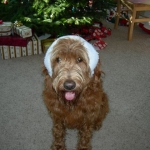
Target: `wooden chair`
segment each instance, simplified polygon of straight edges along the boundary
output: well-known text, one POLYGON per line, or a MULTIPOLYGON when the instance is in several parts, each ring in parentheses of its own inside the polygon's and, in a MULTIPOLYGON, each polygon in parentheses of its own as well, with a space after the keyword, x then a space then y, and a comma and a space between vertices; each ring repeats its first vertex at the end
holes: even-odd
POLYGON ((140 22, 146 22, 150 21, 150 18, 143 16, 140 18, 138 17, 141 16, 140 13, 140 11, 150 11, 150 4, 135 3, 131 2, 129 1, 131 0, 117 0, 117 10, 115 23, 114 28, 117 29, 118 27, 120 13, 121 9, 121 5, 125 6, 127 9, 127 10, 131 11, 131 16, 129 20, 128 36, 128 39, 129 41, 132 40, 132 36, 133 32, 134 24, 140 22))

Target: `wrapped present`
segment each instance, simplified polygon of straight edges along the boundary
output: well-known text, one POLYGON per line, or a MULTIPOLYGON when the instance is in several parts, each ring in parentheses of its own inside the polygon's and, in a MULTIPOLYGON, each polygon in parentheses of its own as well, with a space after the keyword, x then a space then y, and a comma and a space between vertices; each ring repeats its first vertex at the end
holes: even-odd
POLYGON ((36 34, 34 34, 27 44, 26 46, 14 46, 4 45, 0 45, 0 49, 2 56, 3 59, 7 59, 21 57, 33 55, 40 54, 42 53, 41 42, 39 39, 36 34))
POLYGON ((7 46, 3 45, 5 46, 0 46, 0 49, 2 56, 3 59, 9 59, 10 57, 10 55, 9 46, 7 46))
POLYGON ((41 41, 35 33, 34 36, 37 41, 38 54, 42 54, 42 50, 41 41))
POLYGON ((12 35, 14 36, 10 35, 12 36, 0 36, 0 45, 15 46, 17 46, 26 47, 31 38, 32 37, 24 38, 23 38, 16 34, 12 35))
POLYGON ((10 51, 10 58, 15 58, 15 47, 13 46, 11 46, 9 47, 10 51))
POLYGON ((23 53, 25 57, 27 54, 27 56, 32 55, 41 54, 42 52, 41 41, 36 34, 34 34, 29 42, 26 47, 23 48, 22 46, 22 53, 21 51, 23 57, 23 53), (26 50, 26 54, 25 52, 26 50))
POLYGON ((31 37, 32 36, 32 32, 31 28, 24 26, 14 26, 14 33, 15 33, 22 37, 23 38, 31 37))
POLYGON ((22 56, 21 51, 22 51, 22 47, 18 46, 15 46, 15 51, 16 57, 21 57, 22 56))
POLYGON ((108 44, 100 39, 93 44, 93 45, 99 49, 97 50, 101 50, 104 49, 107 45, 108 44))
POLYGON ((14 25, 10 22, 2 22, 1 20, 0 27, 0 36, 7 36, 11 35, 13 26, 14 25))
POLYGON ((42 47, 43 54, 44 52, 45 54, 47 50, 54 41, 56 39, 52 38, 50 39, 46 39, 41 41, 42 47))

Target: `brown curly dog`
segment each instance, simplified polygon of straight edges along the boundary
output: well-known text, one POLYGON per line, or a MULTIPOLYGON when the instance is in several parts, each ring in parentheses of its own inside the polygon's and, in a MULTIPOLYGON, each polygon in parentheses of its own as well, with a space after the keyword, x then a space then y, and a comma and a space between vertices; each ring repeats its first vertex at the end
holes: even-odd
POLYGON ((100 63, 98 54, 91 44, 90 44, 80 37, 76 36, 65 36, 57 39, 50 47, 45 56, 44 62, 45 66, 44 68, 45 78, 45 88, 43 92, 45 102, 47 107, 50 112, 53 122, 53 135, 54 139, 51 148, 54 150, 66 150, 65 143, 65 136, 66 128, 74 129, 78 129, 79 137, 77 148, 77 150, 92 150, 91 143, 92 134, 93 130, 99 129, 108 111, 108 101, 107 96, 104 92, 102 86, 100 63))

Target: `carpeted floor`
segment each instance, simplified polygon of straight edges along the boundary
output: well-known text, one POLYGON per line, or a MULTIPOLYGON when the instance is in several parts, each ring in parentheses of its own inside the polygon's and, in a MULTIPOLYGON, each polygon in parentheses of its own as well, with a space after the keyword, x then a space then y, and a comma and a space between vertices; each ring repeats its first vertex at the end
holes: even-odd
MULTIPOLYGON (((93 150, 150 150, 150 35, 141 30, 140 28, 136 27, 134 31, 133 40, 132 42, 127 41, 127 27, 121 27, 117 30, 113 30, 113 24, 109 23, 105 23, 105 26, 112 28, 112 35, 104 39, 109 45, 103 50, 99 51, 103 70, 106 74, 104 78, 104 88, 109 97, 110 112, 105 120, 101 129, 94 133, 92 141, 93 150)), ((47 110, 42 99, 43 82, 42 67, 43 60, 44 54, 18 58, 7 60, 2 60, 0 57, 0 150, 49 150, 52 140, 52 136, 51 132, 52 122, 47 110)), ((77 142, 77 131, 67 130, 66 142, 67 144, 68 150, 75 150, 75 146, 77 142)))

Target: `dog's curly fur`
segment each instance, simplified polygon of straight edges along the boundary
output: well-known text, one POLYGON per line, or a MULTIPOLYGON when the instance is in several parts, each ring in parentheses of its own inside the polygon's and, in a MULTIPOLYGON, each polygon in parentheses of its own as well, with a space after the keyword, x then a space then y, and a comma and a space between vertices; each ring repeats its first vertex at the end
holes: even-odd
POLYGON ((102 86, 101 74, 102 72, 100 69, 100 61, 94 70, 94 73, 91 77, 91 71, 89 65, 89 58, 84 46, 80 41, 72 39, 60 39, 57 44, 53 47, 51 61, 53 74, 52 77, 49 75, 47 70, 44 66, 45 80, 45 88, 43 92, 44 98, 45 103, 49 110, 53 121, 53 134, 54 138, 52 146, 51 145, 52 150, 66 150, 65 143, 65 132, 67 127, 73 129, 75 128, 79 130, 79 137, 78 141, 77 150, 92 150, 90 141, 92 136, 93 130, 99 129, 108 111, 108 101, 107 96, 104 92, 102 86), (74 93, 75 97, 71 100, 66 100, 65 95, 68 91, 74 93))

